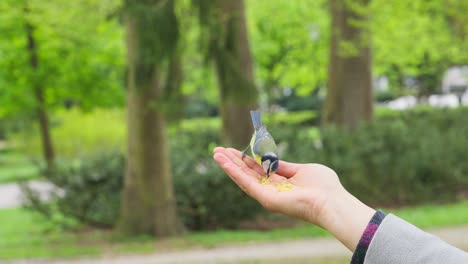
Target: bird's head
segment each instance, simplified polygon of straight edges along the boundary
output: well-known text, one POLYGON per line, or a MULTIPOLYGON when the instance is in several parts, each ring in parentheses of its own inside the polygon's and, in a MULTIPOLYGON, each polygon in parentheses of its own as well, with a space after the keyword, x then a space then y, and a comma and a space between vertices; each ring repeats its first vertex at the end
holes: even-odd
POLYGON ((278 157, 276 153, 270 152, 268 152, 261 156, 261 164, 265 173, 267 174, 267 177, 276 172, 278 168, 279 164, 278 157))

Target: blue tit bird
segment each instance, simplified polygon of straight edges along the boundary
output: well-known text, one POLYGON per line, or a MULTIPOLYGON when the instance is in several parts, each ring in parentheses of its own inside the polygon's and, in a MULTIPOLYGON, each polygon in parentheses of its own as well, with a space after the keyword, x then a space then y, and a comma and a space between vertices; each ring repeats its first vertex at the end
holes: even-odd
POLYGON ((262 122, 262 116, 260 111, 250 111, 253 126, 255 130, 250 142, 250 145, 241 153, 243 153, 242 157, 245 158, 245 153, 250 146, 252 155, 255 161, 261 166, 268 177, 277 171, 279 164, 277 152, 277 147, 275 141, 262 122))

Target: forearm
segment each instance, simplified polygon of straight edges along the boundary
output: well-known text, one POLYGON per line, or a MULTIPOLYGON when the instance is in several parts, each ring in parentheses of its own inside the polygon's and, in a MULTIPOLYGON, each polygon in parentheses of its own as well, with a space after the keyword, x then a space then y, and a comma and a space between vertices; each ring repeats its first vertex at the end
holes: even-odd
POLYGON ((364 261, 358 263, 377 263, 381 264, 400 263, 426 263, 424 264, 440 263, 449 264, 468 263, 468 253, 465 252, 455 247, 403 220, 394 215, 390 214, 384 218, 373 238, 366 252, 364 261))
POLYGON ((343 188, 338 194, 328 201, 325 206, 323 214, 318 224, 327 230, 343 244, 354 253, 354 251, 369 222, 375 213, 376 211, 363 203, 345 190, 343 188))
POLYGON ((382 212, 377 212, 363 203, 343 189, 335 195, 326 205, 323 216, 319 220, 319 225, 326 229, 332 234, 349 249, 354 253, 351 263, 449 263, 468 263, 468 254, 427 233, 397 217, 393 215, 386 215, 382 212))

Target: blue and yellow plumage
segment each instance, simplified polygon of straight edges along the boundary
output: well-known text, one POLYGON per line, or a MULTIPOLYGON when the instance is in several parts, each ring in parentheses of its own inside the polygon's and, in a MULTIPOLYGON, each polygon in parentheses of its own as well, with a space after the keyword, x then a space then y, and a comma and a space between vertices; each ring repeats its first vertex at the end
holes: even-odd
MULTIPOLYGON (((262 122, 262 117, 260 111, 250 111, 251 117, 254 128, 254 132, 249 145, 252 155, 254 159, 264 170, 267 176, 274 173, 278 168, 278 162, 277 147, 275 141, 262 122)), ((247 150, 246 148, 243 153, 247 150)))

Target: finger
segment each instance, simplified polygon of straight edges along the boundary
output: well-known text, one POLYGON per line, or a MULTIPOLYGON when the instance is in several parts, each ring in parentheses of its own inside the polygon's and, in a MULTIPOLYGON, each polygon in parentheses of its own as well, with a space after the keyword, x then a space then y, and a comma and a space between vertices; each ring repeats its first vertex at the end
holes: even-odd
MULTIPOLYGON (((288 178, 294 176, 302 165, 297 163, 292 163, 280 160, 279 163, 278 170, 275 172, 281 176, 288 178)), ((243 160, 247 166, 248 166, 253 169, 258 173, 263 176, 265 173, 260 165, 258 165, 254 159, 249 156, 246 156, 243 160)), ((242 152, 232 148, 227 148, 222 151, 230 152, 234 155, 230 155, 228 156, 232 158, 236 157, 239 159, 243 158, 242 157, 242 152)))
POLYGON ((286 178, 281 176, 277 174, 273 174, 269 176, 270 181, 273 183, 280 183, 286 180, 286 178))
POLYGON ((214 154, 213 158, 222 168, 225 164, 230 163, 237 167, 241 170, 246 174, 251 176, 257 179, 261 178, 261 177, 256 171, 249 168, 246 164, 241 161, 236 161, 238 162, 233 161, 231 157, 229 157, 225 151, 221 151, 214 154))
POLYGON ((226 151, 231 159, 236 159, 237 161, 241 161, 245 164, 250 168, 256 171, 258 174, 262 175, 266 174, 265 173, 262 167, 256 163, 254 159, 252 157, 248 156, 245 156, 242 160, 242 152, 241 152, 236 149, 231 148, 227 148, 226 151))
POLYGON ((220 146, 216 147, 213 149, 213 153, 218 153, 223 151, 226 149, 223 147, 218 147, 220 146))
MULTIPOLYGON (((247 194, 258 201, 262 204, 266 204, 269 198, 268 195, 268 188, 264 188, 267 186, 262 185, 255 179, 244 173, 244 171, 231 162, 226 162, 228 163, 224 163, 222 167, 225 171, 236 184, 247 194)), ((214 154, 217 155, 219 154, 214 154)))
POLYGON ((227 156, 222 153, 214 153, 213 157, 216 162, 222 167, 225 164, 231 162, 231 161, 227 156))
POLYGON ((303 164, 293 163, 292 163, 280 160, 279 163, 278 168, 279 169, 275 172, 281 176, 288 178, 289 178, 295 175, 302 165, 303 164))

